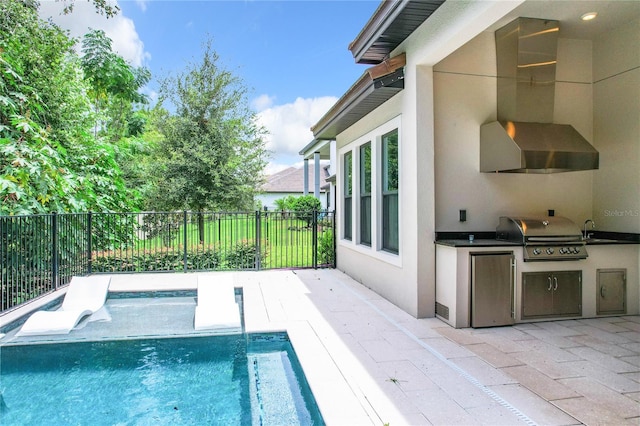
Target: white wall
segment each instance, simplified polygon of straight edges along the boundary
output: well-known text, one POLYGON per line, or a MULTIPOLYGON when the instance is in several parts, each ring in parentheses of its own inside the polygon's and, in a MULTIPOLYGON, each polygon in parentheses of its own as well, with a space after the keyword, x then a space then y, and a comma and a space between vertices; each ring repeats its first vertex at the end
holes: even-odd
MULTIPOLYGON (((435 142, 435 175, 436 231, 494 231, 500 215, 523 215, 527 214, 546 215, 549 209, 555 210, 556 215, 565 216, 580 224, 592 216, 592 193, 593 171, 587 171, 551 174, 512 174, 508 173, 490 174, 479 172, 479 125, 496 119, 496 70, 494 32, 484 32, 434 66, 435 142), (467 209, 467 222, 459 222, 459 209, 467 209)), ((589 42, 559 39, 557 74, 564 81, 556 85, 555 123, 572 124, 588 140, 593 141, 592 122, 591 47, 589 42)))
POLYGON ((594 44, 593 78, 594 82, 594 117, 595 137, 594 144, 600 154, 600 169, 595 173, 593 217, 599 229, 620 232, 629 232, 640 233, 640 19, 601 37, 594 44))
MULTIPOLYGON (((338 228, 337 251, 337 267, 412 315, 419 316, 418 302, 417 255, 414 243, 406 235, 405 230, 416 229, 415 213, 408 196, 416 186, 416 178, 410 174, 411 168, 406 166, 411 158, 411 148, 405 136, 407 121, 400 113, 403 97, 407 91, 402 91, 337 137, 338 165, 337 208, 338 228), (398 255, 376 250, 376 242, 372 241, 372 246, 368 247, 358 244, 357 226, 354 227, 352 241, 344 240, 342 231, 343 223, 343 185, 344 179, 342 163, 344 154, 352 150, 355 159, 357 149, 360 143, 370 140, 373 144, 372 136, 384 134, 397 126, 399 130, 399 197, 400 247, 398 255)), ((376 211, 372 201, 372 233, 377 228, 376 211)), ((354 195, 353 220, 354 226, 358 220, 357 199, 354 195)), ((358 167, 356 163, 353 168, 354 180, 354 189, 357 185, 358 167)), ((371 182, 377 181, 375 174, 371 182)), ((377 172, 374 167, 373 174, 377 172)))

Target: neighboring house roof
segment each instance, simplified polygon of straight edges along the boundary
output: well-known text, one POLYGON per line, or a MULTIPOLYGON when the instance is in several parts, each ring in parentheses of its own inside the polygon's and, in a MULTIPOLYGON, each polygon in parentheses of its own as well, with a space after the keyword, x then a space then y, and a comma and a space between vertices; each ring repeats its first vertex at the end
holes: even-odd
MULTIPOLYGON (((304 193, 304 168, 289 167, 289 168, 268 176, 265 183, 261 188, 262 192, 289 193, 304 193)), ((309 193, 313 194, 314 188, 315 170, 315 166, 311 164, 308 167, 308 177, 309 193)), ((328 176, 327 166, 321 166, 320 180, 321 192, 325 191, 328 176)))

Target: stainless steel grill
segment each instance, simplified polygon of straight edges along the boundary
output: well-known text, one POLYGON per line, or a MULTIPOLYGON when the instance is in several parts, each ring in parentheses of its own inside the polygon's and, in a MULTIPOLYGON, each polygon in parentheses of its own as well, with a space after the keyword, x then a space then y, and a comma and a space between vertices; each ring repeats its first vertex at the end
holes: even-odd
POLYGON ((496 232, 496 239, 524 244, 524 261, 539 261, 578 260, 587 258, 588 254, 579 227, 573 222, 567 218, 556 216, 551 217, 501 217, 496 232))

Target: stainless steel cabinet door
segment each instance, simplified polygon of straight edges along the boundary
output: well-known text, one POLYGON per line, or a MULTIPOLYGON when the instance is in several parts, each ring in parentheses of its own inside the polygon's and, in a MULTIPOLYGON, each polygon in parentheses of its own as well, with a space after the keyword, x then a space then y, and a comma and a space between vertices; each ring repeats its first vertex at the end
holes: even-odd
POLYGON ((580 316, 582 311, 581 279, 582 275, 581 271, 563 271, 553 273, 553 284, 554 282, 553 297, 554 315, 561 316, 580 316))
POLYGON ((548 316, 553 314, 553 278, 551 272, 531 272, 522 274, 522 319, 548 316))
POLYGON ((471 254, 471 327, 485 327, 507 325, 514 324, 513 305, 514 292, 513 267, 513 252, 499 253, 488 252, 471 254))
POLYGON ((596 299, 597 303, 597 315, 626 314, 626 269, 597 269, 597 289, 598 293, 596 299))
POLYGON ((582 271, 554 271, 552 272, 531 272, 522 274, 522 319, 547 317, 580 316, 582 312, 582 296, 581 292, 582 284, 582 271))

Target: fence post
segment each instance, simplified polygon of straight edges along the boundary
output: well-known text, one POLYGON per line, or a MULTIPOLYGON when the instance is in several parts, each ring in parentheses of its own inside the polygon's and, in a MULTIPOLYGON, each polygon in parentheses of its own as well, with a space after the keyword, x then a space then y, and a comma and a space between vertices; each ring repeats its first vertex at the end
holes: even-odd
POLYGON ((87 230, 86 234, 87 238, 87 255, 88 261, 87 268, 87 272, 89 275, 92 274, 92 213, 90 210, 87 215, 87 230))
POLYGON ((318 213, 314 208, 313 212, 312 223, 312 251, 313 249, 312 256, 313 268, 317 270, 318 256, 318 223, 317 219, 318 213))
POLYGON ((52 278, 54 289, 57 290, 59 286, 59 276, 58 253, 58 227, 57 212, 53 212, 51 216, 52 242, 52 278))
POLYGON ((255 222, 256 226, 255 227, 256 231, 255 238, 255 249, 256 253, 255 258, 255 266, 256 270, 261 270, 261 246, 260 242, 261 234, 261 214, 259 210, 255 210, 255 222))
POLYGON ((183 256, 184 272, 186 273, 188 270, 188 266, 187 245, 188 240, 187 235, 187 212, 185 209, 183 212, 183 256))
POLYGON ((333 238, 332 244, 333 248, 332 259, 332 267, 335 269, 337 266, 337 244, 336 223, 336 210, 333 210, 332 215, 332 240, 333 238))

